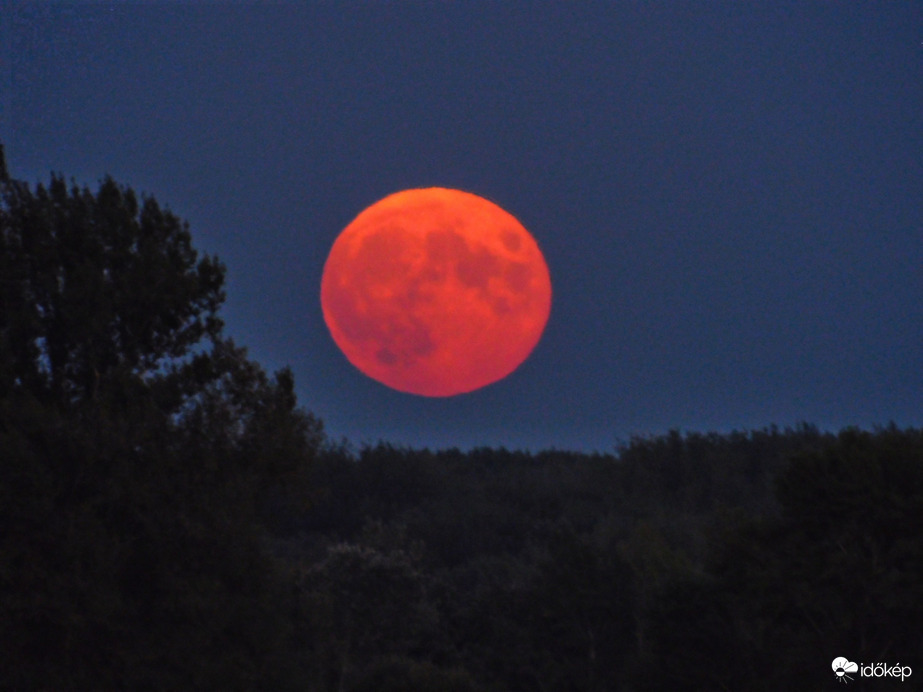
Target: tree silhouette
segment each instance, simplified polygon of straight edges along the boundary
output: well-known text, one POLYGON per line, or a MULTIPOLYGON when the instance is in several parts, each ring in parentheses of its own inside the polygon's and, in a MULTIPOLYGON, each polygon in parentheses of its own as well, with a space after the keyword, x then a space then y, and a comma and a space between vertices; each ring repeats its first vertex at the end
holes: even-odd
POLYGON ((296 678, 281 653, 292 628, 292 603, 260 544, 261 533, 300 482, 322 438, 320 422, 296 407, 292 374, 285 369, 271 378, 224 335, 217 312, 224 298, 224 266, 194 251, 188 226, 150 197, 139 202, 134 192, 106 177, 95 193, 52 175, 50 185, 33 188, 8 176, 0 149, 0 380, 0 634, 0 679, 15 689, 249 689, 272 680, 282 690, 296 678))
POLYGON ((0 307, 4 368, 0 391, 25 388, 42 400, 63 406, 78 404, 98 396, 111 380, 132 376, 148 384, 161 384, 177 376, 178 362, 205 338, 216 340, 223 325, 215 314, 224 297, 224 268, 215 258, 197 256, 187 225, 148 197, 139 204, 134 192, 106 177, 96 194, 53 176, 48 187, 39 184, 34 190, 22 182, 7 179, 3 182, 0 251, 3 278, 0 307))

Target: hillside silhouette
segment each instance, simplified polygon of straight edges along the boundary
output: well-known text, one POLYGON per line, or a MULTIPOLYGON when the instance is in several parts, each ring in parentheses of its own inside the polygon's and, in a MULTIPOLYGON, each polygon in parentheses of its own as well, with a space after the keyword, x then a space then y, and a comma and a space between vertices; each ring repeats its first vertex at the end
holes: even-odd
MULTIPOLYGON (((291 370, 268 374, 228 337, 220 317, 226 269, 217 258, 197 254, 187 224, 155 202, 107 178, 93 191, 57 176, 35 187, 9 177, 0 149, 0 690, 67 690, 570 691, 818 689, 835 683, 831 659, 903 663, 923 675, 923 430, 893 426, 825 432, 808 423, 721 434, 672 432, 627 440, 610 454, 496 449, 410 449, 382 443, 357 449, 326 439, 321 419, 297 405, 291 370)), ((884 690, 901 682, 881 678, 875 684, 884 690)))

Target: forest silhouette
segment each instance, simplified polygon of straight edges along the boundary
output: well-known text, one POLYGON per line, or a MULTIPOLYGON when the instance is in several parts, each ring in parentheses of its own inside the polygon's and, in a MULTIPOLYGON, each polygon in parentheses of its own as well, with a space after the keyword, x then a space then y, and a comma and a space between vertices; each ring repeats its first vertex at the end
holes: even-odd
MULTIPOLYGON (((896 426, 824 432, 809 424, 725 433, 680 433, 631 438, 606 455, 550 450, 533 453, 494 448, 430 450, 379 444, 358 449, 326 439, 320 419, 297 404, 291 370, 268 374, 225 334, 220 316, 226 267, 194 249, 188 225, 156 202, 106 177, 94 192, 58 175, 34 187, 9 175, 0 149, 0 690, 594 691, 819 689, 837 683, 830 660, 902 663, 923 676, 923 430, 896 426)), ((875 689, 902 684, 881 678, 875 689)))

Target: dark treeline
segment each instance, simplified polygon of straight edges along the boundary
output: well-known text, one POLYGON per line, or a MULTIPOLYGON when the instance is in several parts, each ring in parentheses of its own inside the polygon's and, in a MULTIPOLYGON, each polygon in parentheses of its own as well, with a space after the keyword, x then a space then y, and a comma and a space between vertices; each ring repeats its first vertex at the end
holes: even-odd
POLYGON ((892 427, 869 432, 849 428, 834 436, 805 424, 795 428, 707 435, 678 433, 632 440, 610 456, 555 451, 532 454, 493 449, 435 452, 379 446, 352 453, 338 448, 322 452, 311 469, 312 511, 292 517, 275 546, 276 554, 303 568, 302 592, 317 609, 311 636, 330 690, 345 677, 362 689, 444 689, 432 676, 454 670, 456 689, 544 690, 815 689, 836 680, 829 664, 840 650, 867 661, 920 661, 923 617, 923 432, 892 427), (386 632, 415 623, 416 637, 386 632), (361 688, 362 675, 377 681, 361 688))
POLYGON ((187 226, 165 209, 106 178, 95 192, 55 177, 33 188, 8 176, 0 152, 0 689, 31 690, 601 691, 818 689, 835 685, 832 658, 908 664, 923 675, 923 430, 894 427, 825 433, 810 425, 721 434, 679 433, 630 440, 608 454, 491 449, 428 451, 381 445, 355 450, 325 441, 321 421, 297 406, 291 372, 267 374, 225 335, 217 311, 223 299, 224 266, 195 252, 187 226))

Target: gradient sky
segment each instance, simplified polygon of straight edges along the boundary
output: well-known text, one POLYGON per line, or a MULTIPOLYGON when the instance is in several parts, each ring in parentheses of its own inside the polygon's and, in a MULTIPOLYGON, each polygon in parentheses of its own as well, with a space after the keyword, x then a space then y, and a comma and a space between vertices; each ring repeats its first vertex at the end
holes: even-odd
POLYGON ((758 428, 806 421, 833 431, 847 425, 923 425, 923 4, 916 2, 403 3, 337 1, 296 5, 7 3, 0 5, 2 138, 11 175, 35 184, 56 171, 94 188, 104 174, 152 196, 189 222, 197 249, 218 255, 228 268, 227 332, 268 370, 292 366, 300 403, 323 420, 331 438, 434 448, 492 446, 610 451, 632 435, 758 428), (428 399, 391 391, 354 370, 332 341, 320 314, 319 287, 323 263, 336 236, 364 207, 401 188, 456 187, 487 197, 517 216, 541 244, 555 287, 551 318, 537 350, 511 377, 477 392, 447 399, 428 399))

